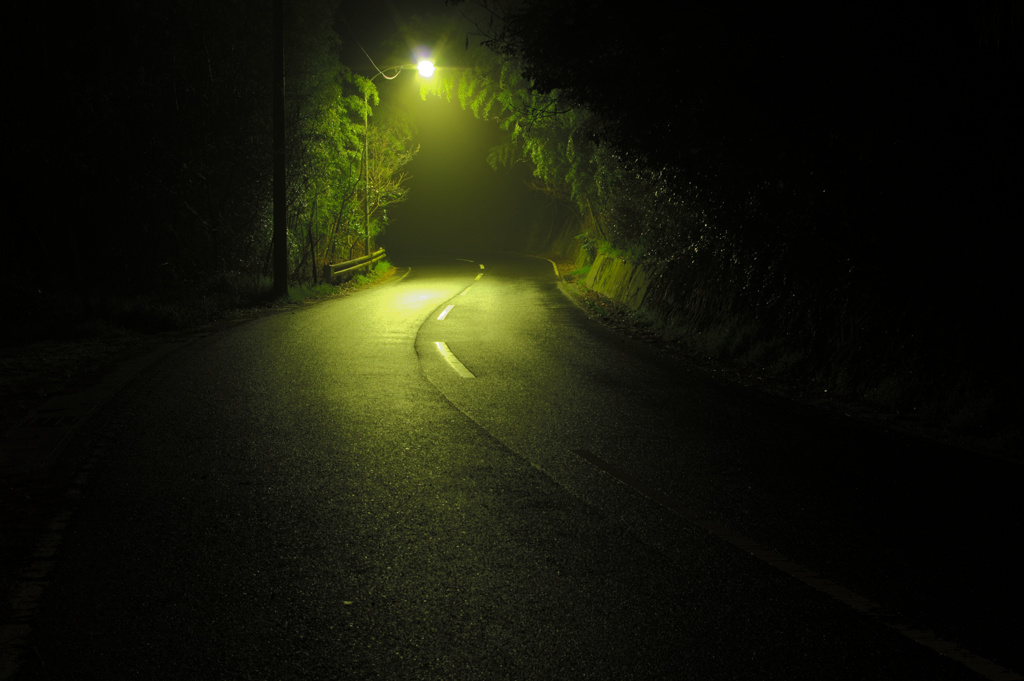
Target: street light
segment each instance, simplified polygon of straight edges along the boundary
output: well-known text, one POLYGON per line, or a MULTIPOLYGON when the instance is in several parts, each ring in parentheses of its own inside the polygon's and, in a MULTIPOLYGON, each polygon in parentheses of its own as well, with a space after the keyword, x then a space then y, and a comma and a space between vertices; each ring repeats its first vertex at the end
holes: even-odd
POLYGON ((428 60, 421 60, 417 65, 417 70, 422 77, 429 78, 434 74, 435 67, 432 61, 428 60))
MULTIPOLYGON (((365 225, 365 248, 367 257, 371 254, 370 217, 370 210, 369 206, 370 190, 368 172, 368 90, 364 90, 364 143, 363 166, 365 225)), ((376 77, 381 76, 388 80, 393 80, 403 71, 414 67, 422 77, 431 78, 436 68, 431 60, 422 60, 415 64, 410 64, 388 67, 382 70, 378 69, 377 73, 369 79, 371 83, 376 77), (388 75, 391 71, 394 75, 388 75)))

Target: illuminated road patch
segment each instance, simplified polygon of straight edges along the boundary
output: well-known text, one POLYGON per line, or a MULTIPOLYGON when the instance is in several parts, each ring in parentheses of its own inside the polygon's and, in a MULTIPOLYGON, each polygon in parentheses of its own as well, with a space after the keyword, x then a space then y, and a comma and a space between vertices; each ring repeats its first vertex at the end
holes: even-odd
POLYGON ((468 293, 473 284, 480 279, 483 275, 483 273, 479 273, 474 279, 475 280, 468 285, 459 295, 464 297, 468 293))

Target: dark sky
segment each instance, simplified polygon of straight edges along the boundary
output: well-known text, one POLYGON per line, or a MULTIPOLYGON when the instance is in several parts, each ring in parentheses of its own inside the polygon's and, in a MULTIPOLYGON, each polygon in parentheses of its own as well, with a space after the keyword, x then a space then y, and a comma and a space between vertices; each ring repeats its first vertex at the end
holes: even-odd
MULTIPOLYGON (((343 57, 350 68, 359 71, 370 66, 365 55, 358 45, 364 47, 367 54, 380 66, 389 65, 394 58, 407 61, 412 61, 412 50, 421 46, 436 49, 438 45, 422 44, 417 38, 406 35, 404 27, 418 17, 444 17, 454 19, 461 17, 461 9, 447 6, 444 0, 374 0, 369 2, 345 2, 338 11, 339 20, 336 29, 344 44, 343 57), (399 48, 403 43, 407 49, 399 48)), ((464 35, 459 35, 458 40, 464 40, 464 35)))
MULTIPOLYGON (((526 189, 523 181, 530 176, 527 168, 493 171, 486 161, 487 151, 504 136, 494 123, 481 121, 455 104, 430 96, 425 102, 419 96, 419 75, 410 71, 389 82, 379 77, 374 81, 382 94, 382 104, 404 110, 413 127, 420 152, 408 169, 411 175, 409 200, 388 209, 390 224, 382 240, 394 262, 440 248, 448 252, 463 252, 506 245, 509 231, 519 229, 529 218, 527 208, 539 199, 526 189)), ((373 73, 362 47, 379 67, 415 60, 419 50, 431 51, 439 67, 450 67, 463 56, 466 28, 450 25, 439 39, 432 36, 412 36, 402 30, 403 23, 415 16, 459 17, 459 9, 446 6, 443 0, 386 0, 382 2, 351 3, 341 9, 344 19, 338 23, 338 32, 344 43, 344 60, 357 73, 373 73)))

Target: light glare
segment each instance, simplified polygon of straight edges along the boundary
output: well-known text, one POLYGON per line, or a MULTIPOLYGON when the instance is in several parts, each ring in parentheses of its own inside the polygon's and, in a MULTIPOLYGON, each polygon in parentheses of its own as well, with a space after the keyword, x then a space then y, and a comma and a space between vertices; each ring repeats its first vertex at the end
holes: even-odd
POLYGON ((433 62, 429 60, 422 60, 417 64, 417 68, 420 75, 426 78, 430 78, 433 74, 435 69, 433 62))

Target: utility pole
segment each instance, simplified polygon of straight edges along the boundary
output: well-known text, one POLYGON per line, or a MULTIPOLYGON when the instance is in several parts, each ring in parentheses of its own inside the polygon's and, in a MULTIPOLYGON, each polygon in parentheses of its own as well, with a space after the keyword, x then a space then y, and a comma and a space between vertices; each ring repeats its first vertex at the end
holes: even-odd
POLYGON ((273 292, 276 297, 287 296, 287 211, 286 206, 284 110, 284 55, 283 0, 273 0, 273 140, 273 224, 272 247, 273 273, 273 292))

